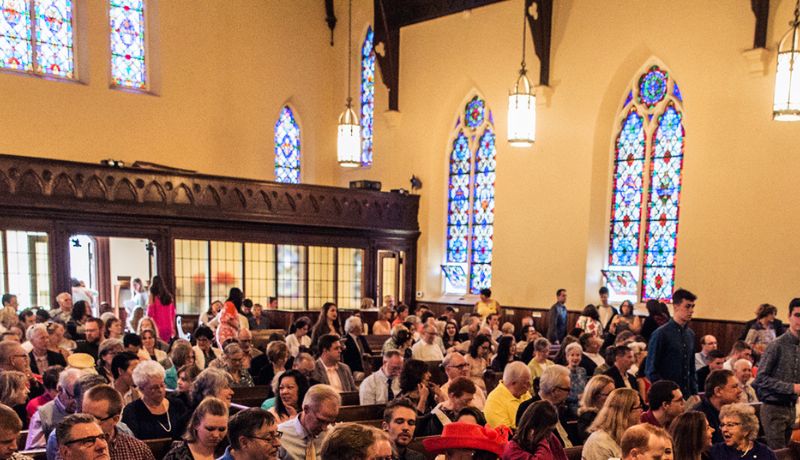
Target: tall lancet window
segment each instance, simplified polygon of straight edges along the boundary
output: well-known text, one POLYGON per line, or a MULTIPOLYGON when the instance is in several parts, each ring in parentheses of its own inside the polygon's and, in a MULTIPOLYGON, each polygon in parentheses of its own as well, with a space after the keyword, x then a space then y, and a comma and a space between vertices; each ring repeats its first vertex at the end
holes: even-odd
POLYGON ((374 95, 375 59, 375 54, 373 46, 373 39, 374 35, 371 25, 367 31, 365 39, 362 46, 361 59, 361 117, 360 121, 361 125, 361 167, 368 167, 372 165, 373 155, 373 129, 374 95))
POLYGON ((286 105, 281 111, 279 118, 275 126, 275 182, 298 184, 300 182, 300 131, 291 109, 286 105))
POLYGON ((611 213, 608 268, 605 272, 609 285, 617 296, 645 300, 671 300, 674 284, 682 167, 685 143, 683 120, 682 96, 677 84, 669 73, 657 65, 649 67, 633 81, 618 117, 620 121, 614 146, 614 184, 611 213), (638 290, 636 279, 641 280, 638 290))
POLYGON ((458 115, 449 146, 449 185, 446 244, 447 262, 443 267, 446 277, 445 292, 458 293, 470 292, 477 293, 482 289, 491 287, 494 212, 496 156, 495 137, 492 112, 481 97, 475 96, 467 102, 458 115))

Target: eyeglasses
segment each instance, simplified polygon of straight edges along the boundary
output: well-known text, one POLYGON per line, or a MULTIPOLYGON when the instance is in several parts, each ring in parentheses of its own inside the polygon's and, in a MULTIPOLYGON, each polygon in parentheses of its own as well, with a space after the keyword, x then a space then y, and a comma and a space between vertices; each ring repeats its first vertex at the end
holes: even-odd
POLYGON ((450 365, 446 367, 448 367, 455 368, 461 370, 462 370, 469 367, 469 363, 464 363, 460 365, 450 365))
POLYGON ((720 428, 723 429, 727 428, 731 428, 742 425, 740 424, 742 423, 734 422, 730 422, 728 423, 724 423, 720 424, 720 428))
POLYGON ((262 440, 271 443, 273 443, 281 438, 283 434, 282 432, 277 431, 269 434, 269 437, 247 436, 245 436, 249 438, 262 440))
POLYGON ((96 419, 100 422, 102 422, 110 419, 119 414, 113 414, 103 418, 95 416, 96 419))
POLYGON ((567 387, 556 386, 555 388, 567 392, 571 392, 571 388, 567 387))
POLYGON ((78 443, 81 443, 81 447, 88 448, 94 446, 97 442, 101 440, 103 441, 107 441, 107 435, 101 434, 102 435, 91 436, 69 441, 64 444, 67 445, 78 443))
POLYGON ((677 399, 671 400, 672 403, 681 403, 685 402, 685 399, 682 395, 681 397, 677 399))
POLYGON ((632 406, 631 411, 639 410, 643 410, 643 409, 641 405, 633 407, 632 406))

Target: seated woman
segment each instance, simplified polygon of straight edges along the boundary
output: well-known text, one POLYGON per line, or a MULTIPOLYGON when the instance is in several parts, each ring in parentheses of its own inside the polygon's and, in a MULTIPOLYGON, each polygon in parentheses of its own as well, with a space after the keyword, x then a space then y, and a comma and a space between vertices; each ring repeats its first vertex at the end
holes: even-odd
POLYGON ((166 377, 165 381, 168 389, 175 390, 178 385, 178 369, 179 369, 187 365, 195 365, 195 359, 194 352, 189 341, 182 339, 178 339, 173 344, 170 354, 170 360, 172 365, 165 373, 166 377))
POLYGON ((192 408, 191 395, 191 390, 192 384, 197 376, 201 373, 199 369, 195 364, 187 364, 177 369, 177 388, 166 397, 171 400, 176 400, 188 408, 192 408))
POLYGON ((211 361, 221 356, 222 352, 217 348, 213 347, 214 334, 210 327, 205 326, 201 326, 196 329, 194 334, 196 343, 194 347, 196 364, 202 370, 207 368, 211 361))
POLYGON ((311 340, 308 334, 310 327, 310 323, 309 319, 305 317, 301 317, 293 324, 292 329, 286 339, 286 344, 288 348, 289 352, 292 357, 296 357, 301 352, 301 348, 309 349, 311 344, 311 340))
POLYGON ((133 379, 141 394, 141 398, 128 404, 123 411, 122 422, 128 426, 136 438, 143 440, 152 439, 171 438, 177 440, 183 435, 185 426, 182 419, 186 412, 186 408, 175 401, 171 402, 165 398, 166 386, 164 382, 165 374, 163 367, 155 361, 140 362, 133 373, 133 379))
POLYGON ((400 324, 393 327, 392 330, 391 337, 385 341, 381 352, 385 352, 389 350, 397 349, 402 354, 404 359, 411 359, 412 354, 411 349, 413 338, 409 330, 406 326, 400 324))
POLYGON ((389 307, 380 307, 378 314, 378 320, 374 323, 373 328, 373 335, 386 335, 391 333, 391 322, 392 312, 389 307))
POLYGON ((0 403, 7 406, 15 411, 22 421, 24 428, 27 428, 28 420, 26 409, 26 404, 28 400, 28 395, 30 391, 27 385, 27 379, 24 373, 16 371, 5 371, 0 374, 0 403))
POLYGON ((288 420, 294 419, 302 410, 302 404, 309 387, 309 383, 305 376, 299 371, 295 369, 290 369, 280 374, 276 381, 276 386, 273 390, 277 397, 274 406, 268 410, 274 415, 278 423, 282 423, 288 420))
POLYGON ((697 411, 689 411, 680 415, 671 423, 669 431, 672 438, 673 444, 674 460, 698 460, 710 458, 706 452, 712 445, 712 435, 715 429, 710 427, 704 414, 697 411))
POLYGON ((619 308, 620 313, 613 318, 611 323, 614 334, 618 335, 622 332, 627 330, 631 331, 634 335, 638 334, 642 331, 643 325, 640 317, 634 314, 633 309, 633 305, 630 301, 626 300, 622 302, 619 308))
POLYGON ((442 344, 445 349, 445 355, 454 351, 456 346, 461 342, 458 331, 458 327, 456 322, 452 320, 448 320, 445 325, 444 330, 442 336, 442 344))
POLYGON ((440 435, 445 425, 456 421, 461 411, 471 405, 475 393, 477 389, 473 382, 468 377, 457 377, 449 384, 447 392, 447 400, 439 404, 429 413, 422 417, 417 423, 415 436, 422 437, 440 435))
POLYGON ((440 390, 439 386, 429 381, 431 376, 427 363, 423 361, 414 359, 409 359, 403 365, 400 376, 400 387, 401 391, 396 397, 409 397, 415 405, 419 415, 423 415, 431 411, 439 402, 443 402, 445 398, 440 390))
POLYGON ((470 423, 482 426, 486 425, 485 417, 482 411, 476 407, 470 406, 462 409, 458 414, 456 418, 455 422, 461 422, 470 423))
POLYGON ((710 450, 710 455, 715 460, 739 460, 743 458, 759 460, 777 460, 776 454, 769 448, 756 440, 759 429, 759 421, 752 406, 740 403, 722 406, 720 413, 720 428, 725 442, 714 444, 710 450))
POLYGON ((622 458, 622 452, 619 444, 626 429, 631 426, 638 424, 643 411, 637 391, 626 388, 619 388, 611 392, 605 404, 588 430, 591 434, 584 445, 582 452, 582 460, 607 460, 611 458, 622 458))
POLYGON ((528 366, 531 372, 531 376, 533 380, 541 376, 544 370, 548 367, 554 365, 554 362, 548 358, 551 344, 547 338, 542 337, 536 340, 533 344, 533 358, 528 362, 528 366))
POLYGON ((157 338, 157 332, 150 329, 143 329, 140 335, 142 339, 142 349, 139 355, 144 360, 148 359, 160 363, 168 359, 167 353, 163 351, 156 346, 157 338))
POLYGON ((174 441, 171 449, 164 458, 164 460, 212 460, 221 456, 224 451, 218 452, 218 448, 226 436, 229 415, 227 406, 219 399, 211 397, 205 399, 192 414, 181 441, 174 441))
MULTIPOLYGON (((191 405, 188 410, 194 411, 204 399, 208 397, 213 397, 222 400, 230 410, 231 406, 232 397, 234 393, 232 389, 233 380, 231 376, 223 370, 214 368, 210 368, 203 371, 196 377, 192 383, 190 392, 191 398, 191 405)), ((231 411, 231 415, 235 412, 231 411)))
POLYGON ((474 460, 497 460, 504 453, 510 432, 507 427, 501 427, 494 429, 488 426, 479 426, 471 423, 455 422, 445 426, 442 435, 423 440, 424 447, 430 454, 444 454, 445 460, 469 459, 474 460))
POLYGON ((503 335, 498 342, 498 350, 496 355, 492 361, 491 369, 497 373, 503 373, 507 364, 511 362, 518 361, 516 357, 516 346, 514 337, 503 335))
POLYGON ((605 375, 596 375, 589 380, 585 387, 578 411, 578 422, 577 420, 578 435, 582 445, 590 435, 588 429, 594 421, 605 402, 610 394, 615 388, 614 380, 610 377, 605 375))
POLYGON ((205 326, 209 326, 213 319, 217 317, 223 306, 222 301, 216 300, 210 304, 209 309, 201 314, 199 318, 199 324, 205 326))
POLYGON ((517 353, 520 357, 522 361, 527 363, 533 358, 533 344, 540 336, 533 325, 527 324, 522 327, 517 345, 517 353))
POLYGON ((85 325, 86 321, 90 316, 90 308, 88 303, 82 300, 74 303, 72 307, 71 318, 66 324, 66 331, 72 341, 81 340, 85 340, 85 325))
MULTIPOLYGON (((262 385, 271 386, 276 375, 284 371, 289 355, 289 349, 286 343, 279 341, 271 341, 267 347, 266 356, 269 362, 262 367, 255 379, 257 385, 262 385)), ((273 393, 268 396, 274 396, 273 393)))
POLYGON ((776 321, 777 308, 769 304, 761 304, 756 311, 756 319, 748 329, 744 341, 753 348, 755 352, 759 355, 763 353, 767 345, 773 341, 777 336, 781 335, 783 327, 780 321, 776 321), (780 325, 780 334, 778 331, 778 325, 780 325))
POLYGON ((118 318, 113 316, 105 321, 105 337, 111 339, 117 339, 121 344, 123 333, 123 322, 118 318))
POLYGON ((99 346, 98 351, 98 360, 96 364, 96 370, 98 374, 105 378, 108 383, 113 385, 113 374, 111 370, 111 363, 116 355, 123 352, 123 343, 119 340, 110 338, 102 341, 99 346))
POLYGON ((563 448, 558 438, 553 432, 556 426, 558 419, 556 411, 548 401, 539 401, 530 405, 523 414, 514 437, 508 444, 502 457, 503 460, 566 460, 567 458, 563 448))
POLYGON ((488 336, 481 334, 474 338, 470 345, 468 353, 465 358, 470 367, 469 376, 477 386, 486 392, 486 388, 483 375, 489 363, 489 358, 491 355, 491 341, 488 336))
POLYGON ((230 343, 225 347, 221 364, 221 368, 229 373, 234 380, 233 387, 250 387, 254 386, 254 382, 247 369, 244 368, 244 354, 240 346, 236 343, 230 343))
POLYGON ((139 320, 138 325, 136 329, 138 335, 142 336, 143 331, 147 329, 154 331, 155 335, 155 348, 163 351, 166 353, 169 349, 169 344, 161 340, 159 333, 159 329, 156 323, 152 318, 148 317, 144 317, 139 320))

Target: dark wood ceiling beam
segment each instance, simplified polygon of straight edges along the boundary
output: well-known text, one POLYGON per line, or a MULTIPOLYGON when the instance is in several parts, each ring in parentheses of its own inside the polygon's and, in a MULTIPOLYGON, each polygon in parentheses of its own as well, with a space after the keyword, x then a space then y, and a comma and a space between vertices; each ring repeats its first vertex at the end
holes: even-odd
POLYGON ((528 19, 529 24, 536 54, 540 62, 540 75, 538 85, 549 86, 550 52, 551 48, 552 20, 553 0, 526 0, 525 3, 526 8, 525 13, 528 19))
POLYGON ((754 41, 754 48, 766 48, 766 44, 769 16, 769 0, 751 0, 751 8, 756 18, 754 41))
POLYGON ((337 21, 334 10, 334 0, 325 0, 326 16, 326 21, 331 32, 330 45, 333 46, 334 44, 334 31, 337 21))

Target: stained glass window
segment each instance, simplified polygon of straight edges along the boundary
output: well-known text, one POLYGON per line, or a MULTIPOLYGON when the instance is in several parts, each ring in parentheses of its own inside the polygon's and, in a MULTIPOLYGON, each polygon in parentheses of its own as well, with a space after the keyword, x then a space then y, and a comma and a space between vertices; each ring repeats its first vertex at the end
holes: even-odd
POLYGON ((74 63, 73 48, 74 44, 73 21, 73 2, 69 0, 5 0, 2 4, 2 13, 0 17, 0 66, 4 68, 57 77, 74 78, 74 63))
POLYGON ((145 6, 144 0, 111 0, 109 12, 110 23, 111 61, 112 81, 118 86, 137 89, 142 89, 146 88, 147 81, 146 77, 145 14, 144 10, 145 6))
POLYGON ((684 133, 681 92, 670 74, 654 64, 640 75, 631 86, 620 115, 620 123, 615 144, 613 185, 608 266, 610 273, 621 273, 627 270, 640 276, 641 300, 671 300, 674 283, 682 166, 684 149, 684 133))
POLYGON ((361 69, 361 166, 371 166, 373 153, 373 128, 374 94, 375 56, 373 45, 374 34, 371 25, 367 31, 366 37, 362 46, 361 69))
POLYGON ((281 112, 279 119, 275 126, 275 182, 300 184, 300 140, 299 127, 295 120, 292 112, 289 107, 284 107, 281 112))
MULTIPOLYGON (((475 95, 465 106, 462 113, 457 117, 456 128, 450 151, 447 232, 447 264, 463 264, 469 274, 469 291, 475 293, 491 286, 491 266, 492 262, 496 158, 495 136, 492 124, 492 116, 483 99, 475 95)), ((442 265, 448 280, 458 270, 452 265, 442 265)), ((459 289, 462 283, 448 283, 445 288, 459 289)))

